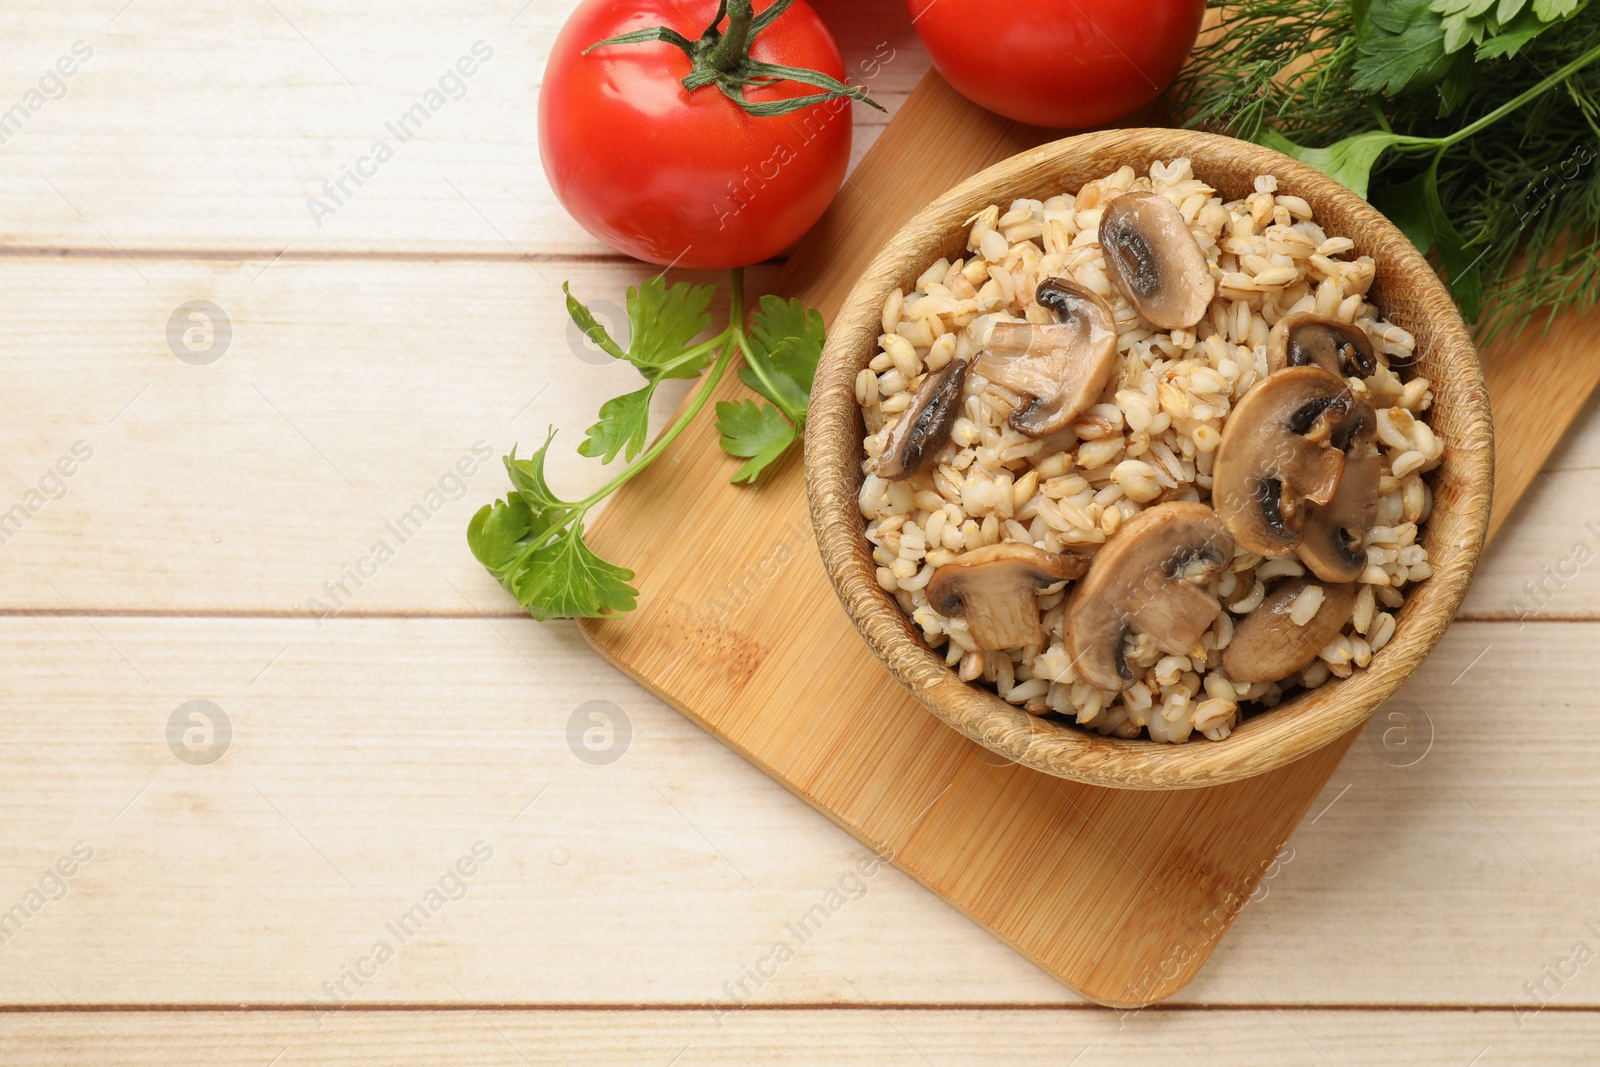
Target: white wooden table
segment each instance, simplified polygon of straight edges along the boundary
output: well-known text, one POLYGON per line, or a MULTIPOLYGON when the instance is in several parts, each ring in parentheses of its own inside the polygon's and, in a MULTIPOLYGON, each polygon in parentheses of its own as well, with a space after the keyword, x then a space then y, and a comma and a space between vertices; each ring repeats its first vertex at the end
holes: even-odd
MULTIPOLYGON (((1600 565, 1600 419, 1585 417, 1487 557, 1458 623, 1407 691, 1414 764, 1361 740, 1199 979, 1166 1005, 1124 1017, 1083 1003, 895 870, 883 869, 741 1011, 725 1012, 730 986, 864 855, 860 845, 588 652, 572 626, 530 622, 469 556, 463 536, 470 513, 504 488, 498 455, 560 426, 551 477, 574 490, 598 477, 572 450, 602 400, 631 386, 628 368, 593 366, 569 343, 558 285, 610 302, 649 270, 600 246, 564 215, 545 184, 535 144, 535 92, 568 1, 11 0, 0 17, 0 373, 0 1057, 5 1064, 885 1064, 1592 1063, 1600 1053, 1600 565), (319 221, 307 205, 479 40, 493 55, 397 154, 319 221), (632 730, 622 758, 596 766, 568 746, 573 711, 591 700, 610 701, 632 730), (216 331, 172 340, 169 319, 189 301, 211 302, 216 331)), ((850 63, 893 49, 870 88, 892 110, 927 67, 897 0, 821 2, 850 63)), ((857 157, 883 120, 858 110, 857 157)))

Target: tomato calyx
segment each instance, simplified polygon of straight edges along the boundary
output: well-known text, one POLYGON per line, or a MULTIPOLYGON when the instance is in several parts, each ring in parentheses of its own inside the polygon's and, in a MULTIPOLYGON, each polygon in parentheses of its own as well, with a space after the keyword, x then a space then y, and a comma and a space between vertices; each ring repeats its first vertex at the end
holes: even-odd
POLYGON ((722 0, 713 19, 697 40, 691 40, 667 26, 648 27, 607 38, 583 50, 583 56, 604 46, 663 41, 681 49, 689 58, 693 69, 681 82, 690 93, 711 84, 752 116, 767 117, 786 114, 837 98, 857 99, 881 111, 886 109, 867 96, 865 87, 847 85, 824 73, 810 69, 763 62, 750 57, 750 47, 756 37, 789 8, 795 0, 778 0, 758 15, 754 13, 752 0, 722 0), (781 100, 751 101, 744 96, 747 88, 773 85, 783 81, 795 81, 824 91, 781 100), (726 16, 726 29, 717 29, 726 16))

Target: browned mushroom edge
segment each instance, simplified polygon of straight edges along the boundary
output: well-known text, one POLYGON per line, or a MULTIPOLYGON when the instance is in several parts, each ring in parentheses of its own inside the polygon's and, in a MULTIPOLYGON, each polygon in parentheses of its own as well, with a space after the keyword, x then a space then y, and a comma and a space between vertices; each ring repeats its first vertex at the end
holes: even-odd
POLYGON ((1317 366, 1292 367, 1269 375, 1245 394, 1225 421, 1213 471, 1212 502, 1218 514, 1242 547, 1268 557, 1283 556, 1300 545, 1310 507, 1329 504, 1338 492, 1349 450, 1364 451, 1376 427, 1376 415, 1369 403, 1354 394, 1344 379, 1317 366))
POLYGON ((1038 600, 1039 591, 1082 575, 1089 565, 1087 556, 1076 553, 1052 553, 1021 542, 1009 542, 977 548, 936 569, 927 587, 927 597, 933 610, 947 617, 964 617, 976 648, 988 650, 1039 646, 1042 640, 1038 600))
POLYGON ((1112 311, 1100 296, 1070 280, 1050 277, 1038 283, 1035 300, 1050 311, 1057 321, 1043 324, 998 321, 991 327, 985 348, 976 361, 976 373, 1024 398, 1007 419, 1011 427, 1032 438, 1044 437, 1066 428, 1077 416, 1096 402, 1116 366, 1116 329, 1112 311))
POLYGON ((1125 657, 1123 643, 1130 634, 1145 634, 1166 654, 1191 655, 1217 616, 1221 605, 1203 586, 1234 557, 1234 540, 1211 507, 1195 502, 1167 502, 1145 510, 1123 524, 1098 551, 1084 578, 1077 583, 1067 603, 1066 650, 1080 678, 1106 691, 1117 691, 1134 683, 1135 676, 1125 657))
POLYGON ((968 363, 959 359, 953 359, 942 368, 928 373, 913 395, 912 400, 892 430, 877 463, 876 474, 887 480, 898 480, 910 477, 928 465, 946 442, 962 407, 968 363))
POLYGON ((1348 375, 1366 377, 1375 373, 1378 364, 1371 340, 1359 326, 1337 319, 1308 312, 1296 312, 1282 316, 1269 333, 1267 347, 1269 371, 1275 372, 1293 366, 1316 366, 1342 377, 1348 375))
POLYGON ((1322 584, 1303 577, 1283 580, 1271 590, 1257 607, 1236 624, 1232 638, 1222 655, 1222 668, 1230 680, 1243 683, 1276 682, 1304 668, 1314 661, 1321 649, 1340 632, 1351 617, 1357 594, 1356 586, 1348 584, 1322 584), (1302 592, 1313 584, 1321 584, 1322 600, 1314 615, 1303 625, 1293 622, 1291 611, 1302 592))
POLYGON ((1186 329, 1195 325, 1205 314, 1217 288, 1208 263, 1179 208, 1161 194, 1150 192, 1129 192, 1115 198, 1104 208, 1097 233, 1111 281, 1142 317, 1163 330, 1186 329))

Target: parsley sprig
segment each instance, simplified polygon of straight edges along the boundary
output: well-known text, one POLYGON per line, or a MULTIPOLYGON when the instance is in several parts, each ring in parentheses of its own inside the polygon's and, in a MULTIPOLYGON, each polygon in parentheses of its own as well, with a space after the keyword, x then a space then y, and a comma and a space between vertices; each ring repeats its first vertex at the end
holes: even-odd
POLYGON ((715 285, 666 284, 661 274, 627 291, 630 346, 624 350, 565 285, 568 314, 601 350, 634 366, 647 383, 642 388, 606 401, 577 452, 609 464, 621 453, 628 466, 593 493, 575 502, 561 498, 549 487, 544 470, 555 429, 529 458, 519 459, 514 448, 504 460, 512 488, 506 497, 481 508, 468 525, 468 544, 476 558, 537 619, 601 617, 634 610, 639 592, 630 584, 635 572, 598 557, 583 540, 584 520, 591 509, 652 463, 699 414, 736 356, 744 356, 739 378, 771 403, 721 401, 716 405, 722 447, 731 455, 746 459, 732 481, 750 483, 787 451, 801 432, 824 333, 821 315, 795 300, 763 296, 748 328, 745 323, 742 269, 733 271, 728 325, 709 341, 693 342, 708 326, 715 285), (647 448, 649 403, 661 381, 703 375, 701 384, 670 426, 647 448))
POLYGON ((825 328, 819 311, 805 308, 798 300, 785 301, 770 295, 763 297, 748 335, 742 332, 735 340, 745 360, 738 372, 741 381, 772 403, 757 405, 752 400, 719 402, 716 408, 722 447, 731 455, 749 458, 732 477, 734 482, 751 483, 795 442, 803 426, 818 359, 825 339, 825 328))

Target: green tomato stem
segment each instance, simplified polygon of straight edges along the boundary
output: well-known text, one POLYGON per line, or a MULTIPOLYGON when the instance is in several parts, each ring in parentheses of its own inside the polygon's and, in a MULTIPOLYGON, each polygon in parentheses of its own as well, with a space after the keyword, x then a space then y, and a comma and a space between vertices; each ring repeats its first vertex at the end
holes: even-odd
POLYGON ((706 56, 706 65, 725 73, 732 73, 744 62, 748 49, 748 41, 751 22, 754 16, 752 0, 727 0, 727 28, 706 56))
POLYGON ((681 50, 691 62, 691 72, 680 81, 689 93, 712 84, 747 113, 756 117, 778 116, 808 108, 831 99, 842 98, 861 101, 881 111, 886 109, 868 96, 864 87, 852 87, 819 71, 757 61, 749 55, 754 39, 790 8, 794 0, 777 0, 756 17, 752 0, 723 0, 710 24, 694 42, 666 26, 647 27, 607 38, 583 50, 584 55, 604 46, 665 42, 681 50), (787 80, 821 88, 824 92, 758 102, 745 99, 745 87, 775 84, 787 80), (726 15, 727 29, 717 29, 726 15))

